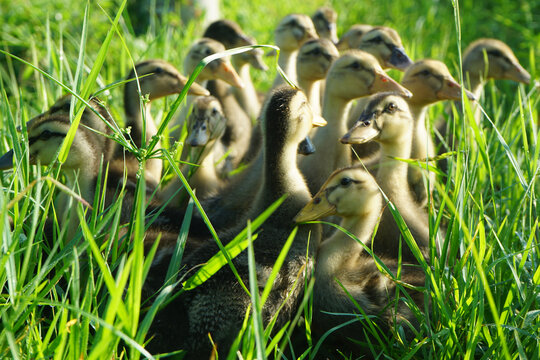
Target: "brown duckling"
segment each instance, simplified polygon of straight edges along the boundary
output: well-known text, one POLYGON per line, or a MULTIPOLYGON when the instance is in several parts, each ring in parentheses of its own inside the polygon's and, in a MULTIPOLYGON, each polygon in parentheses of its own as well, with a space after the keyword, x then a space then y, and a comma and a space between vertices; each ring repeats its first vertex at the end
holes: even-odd
MULTIPOLYGON (((253 244, 258 282, 261 288, 267 282, 280 252, 295 225, 292 219, 311 197, 303 178, 296 166, 296 155, 299 144, 307 135, 317 117, 313 115, 306 98, 302 92, 286 87, 281 87, 272 92, 264 107, 261 122, 264 136, 262 178, 260 190, 251 201, 251 206, 244 210, 249 218, 255 217, 284 195, 286 199, 263 225, 257 239, 253 244)), ((181 295, 159 313, 150 332, 156 335, 149 344, 150 349, 160 351, 169 351, 175 349, 188 350, 185 359, 209 358, 213 346, 208 339, 209 333, 220 355, 227 354, 231 345, 237 336, 251 303, 250 297, 242 288, 229 268, 225 266, 200 286, 181 295)), ((320 226, 316 224, 299 225, 293 244, 287 254, 268 298, 262 307, 262 320, 266 326, 275 316, 275 329, 280 329, 293 317, 302 298, 304 286, 309 280, 313 267, 313 258, 321 236, 320 226)), ((185 259, 184 268, 188 270, 206 261, 219 250, 213 241, 207 243, 185 259)), ((246 250, 232 261, 244 283, 248 283, 249 271, 246 250)), ((237 234, 236 230, 220 234, 221 241, 228 242, 237 234)), ((167 256, 163 256, 161 260, 166 262, 167 256)))
MULTIPOLYGON (((424 258, 429 262, 429 252, 430 234, 427 213, 417 205, 410 190, 407 176, 408 164, 400 159, 406 159, 410 158, 414 123, 407 101, 401 96, 391 93, 381 93, 371 97, 364 111, 356 124, 341 138, 341 142, 346 144, 363 143, 374 140, 380 144, 381 150, 381 155, 376 177, 378 184, 386 196, 396 207, 408 226, 415 241, 423 254, 424 258)), ((394 258, 398 257, 397 239, 403 236, 388 207, 386 207, 381 220, 373 245, 376 254, 394 258)), ((404 243, 402 249, 402 257, 405 262, 413 262, 417 261, 411 249, 404 243)))
MULTIPOLYGON (((396 282, 378 268, 373 258, 364 250, 364 246, 370 246, 373 232, 379 221, 382 210, 382 196, 375 179, 367 172, 357 167, 336 170, 309 203, 300 212, 295 218, 296 222, 314 221, 334 214, 342 217, 341 227, 350 232, 355 238, 342 231, 337 231, 329 238, 323 241, 317 251, 315 271, 315 283, 313 295, 313 309, 312 328, 315 339, 321 338, 326 332, 341 325, 350 319, 341 315, 337 316, 332 314, 350 314, 351 319, 358 317, 360 313, 358 306, 384 331, 389 331, 398 323, 407 322, 418 326, 418 320, 408 306, 398 298, 396 282)), ((365 340, 362 322, 358 321, 334 331, 324 343, 328 349, 339 349, 348 355, 361 356, 367 350, 353 340, 365 340)), ((400 272, 400 281, 416 286, 424 287, 426 274, 416 265, 402 264, 400 272)), ((406 290, 420 309, 424 309, 424 293, 418 290, 406 290)), ((398 274, 398 261, 394 258, 383 258, 382 262, 387 266, 394 277, 398 274)), ((407 333, 408 326, 403 326, 407 333)))
MULTIPOLYGON (((135 145, 139 148, 143 145, 143 131, 146 145, 157 132, 157 128, 151 116, 150 109, 151 101, 167 96, 180 93, 188 81, 172 64, 160 59, 154 59, 139 63, 130 72, 126 79, 136 79, 125 84, 124 91, 124 106, 126 117, 125 127, 131 129, 130 135, 135 145), (141 106, 141 96, 148 95, 148 101, 144 106, 144 115, 141 106)), ((156 189, 161 179, 162 160, 158 158, 151 158, 146 161, 145 174, 147 185, 156 189)), ((115 159, 121 160, 125 158, 126 166, 129 172, 133 174, 137 173, 139 165, 138 161, 131 153, 127 154, 121 146, 117 146, 114 156, 115 159)), ((188 94, 195 95, 208 95, 209 91, 196 83, 192 83, 188 94)))

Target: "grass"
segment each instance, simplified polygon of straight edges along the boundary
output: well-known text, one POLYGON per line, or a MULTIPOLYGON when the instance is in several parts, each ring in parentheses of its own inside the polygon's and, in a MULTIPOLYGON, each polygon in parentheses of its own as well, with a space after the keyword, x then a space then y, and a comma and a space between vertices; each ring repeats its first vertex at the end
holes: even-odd
MULTIPOLYGON (((144 216, 144 184, 141 180, 132 223, 127 229, 133 239, 131 246, 121 240, 120 199, 106 212, 98 199, 87 199, 96 211, 86 218, 84 205, 75 202, 76 211, 66 215, 84 219, 81 231, 73 238, 66 238, 66 230, 55 224, 56 242, 46 241, 43 230, 46 218, 62 219, 65 215, 56 213, 53 201, 60 180, 58 164, 44 168, 30 167, 25 153, 27 145, 15 128, 46 109, 68 89, 86 99, 89 94, 123 78, 135 61, 151 58, 164 58, 181 68, 182 60, 191 42, 202 33, 202 25, 196 21, 184 25, 178 12, 167 13, 162 20, 150 15, 148 31, 135 37, 133 29, 137 19, 129 19, 121 1, 74 2, 42 0, 10 2, 1 0, 0 84, 0 154, 13 147, 19 162, 13 172, 4 172, 0 178, 3 189, 0 193, 0 357, 17 359, 152 358, 144 349, 148 328, 158 306, 169 298, 173 287, 165 286, 149 304, 142 297, 142 287, 153 253, 143 256, 144 216), (7 54, 18 56, 34 66, 21 62, 7 54)), ((415 340, 403 340, 397 327, 394 334, 382 334, 371 321, 364 319, 374 357, 386 358, 481 359, 501 358, 540 359, 540 296, 538 180, 539 160, 539 88, 502 81, 490 81, 481 102, 486 115, 478 128, 470 113, 456 116, 455 126, 461 140, 448 177, 440 177, 436 185, 435 201, 429 212, 433 231, 443 222, 447 227, 441 258, 425 269, 428 275, 426 285, 433 308, 420 315, 422 325, 415 340)), ((456 77, 460 72, 459 53, 477 37, 495 36, 508 43, 533 78, 537 79, 540 36, 540 1, 485 1, 463 2, 422 0, 384 1, 373 3, 345 0, 331 3, 339 13, 338 31, 343 32, 353 23, 383 24, 397 28, 412 59, 428 57, 444 60, 456 77)), ((306 297, 301 310, 305 323, 307 348, 296 348, 286 340, 300 316, 272 337, 261 323, 259 311, 245 323, 235 347, 245 359, 287 353, 286 358, 313 358, 319 347, 310 336, 310 298, 306 297)), ((273 28, 282 16, 292 12, 312 13, 323 1, 305 3, 223 0, 223 15, 236 21, 262 44, 272 44, 273 28)), ((123 119, 121 88, 110 88, 101 94, 115 119, 123 119)), ((170 97, 153 105, 157 122, 172 116, 181 100, 170 97)), ((273 65, 267 73, 253 73, 260 90, 267 90, 276 72, 273 65)), ((257 296, 254 281, 244 286, 251 294, 254 309, 260 309, 267 293, 257 296)), ((430 108, 429 117, 433 120, 445 115, 443 104, 430 108)), ((237 240, 241 249, 249 248, 250 230, 237 240)), ((176 261, 180 261, 185 232, 181 230, 176 261)), ((166 276, 174 283, 189 280, 176 278, 173 265, 166 276)), ((143 159, 146 153, 132 148, 143 159)), ((194 286, 201 278, 189 279, 194 286)), ((401 75, 393 71, 389 73, 398 79, 401 75)), ((219 267, 227 261, 216 259, 219 267)), ((305 284, 308 293, 313 284, 305 284)))

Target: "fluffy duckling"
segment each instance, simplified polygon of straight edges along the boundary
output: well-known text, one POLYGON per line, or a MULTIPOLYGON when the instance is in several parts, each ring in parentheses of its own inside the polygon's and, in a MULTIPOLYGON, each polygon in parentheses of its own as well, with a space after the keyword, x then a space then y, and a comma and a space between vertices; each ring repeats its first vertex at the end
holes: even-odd
MULTIPOLYGON (((215 60, 206 65, 198 76, 197 81, 204 85, 210 80, 220 79, 233 86, 242 87, 243 85, 242 81, 232 65, 229 57, 224 57, 215 60)), ((184 71, 189 74, 193 71, 203 58, 226 50, 223 44, 213 39, 206 38, 202 38, 194 42, 184 60, 184 71)), ((170 132, 173 138, 177 140, 181 133, 182 126, 188 114, 194 98, 193 96, 187 96, 187 105, 183 107, 173 126, 177 127, 170 132)))
MULTIPOLYGON (((400 301, 396 307, 393 303, 396 299, 396 283, 379 270, 372 257, 365 252, 362 244, 369 246, 376 226, 382 211, 382 196, 375 180, 369 173, 357 167, 336 170, 310 202, 300 212, 295 218, 296 222, 314 221, 334 214, 342 217, 341 226, 355 236, 358 240, 341 231, 337 231, 320 245, 317 252, 315 271, 315 283, 313 295, 313 315, 312 326, 314 337, 319 338, 329 330, 342 324, 349 319, 331 314, 351 314, 351 318, 358 316, 359 310, 350 297, 364 310, 367 316, 374 316, 382 331, 388 331, 398 323, 405 321, 417 325, 417 319, 407 305, 400 301)), ((358 340, 365 337, 362 322, 355 322, 334 332, 325 342, 327 348, 351 352, 355 357, 363 354, 365 350, 356 343, 346 339, 358 340)), ((417 286, 424 286, 426 276, 418 266, 403 264, 401 270, 401 281, 417 286)), ((421 310, 423 308, 423 292, 409 289, 409 294, 421 310)), ((397 259, 383 258, 385 264, 395 277, 398 269, 397 259)))
MULTIPOLYGON (((124 90, 124 107, 126 115, 125 127, 131 129, 130 135, 135 145, 140 148, 143 144, 143 131, 146 145, 157 132, 157 128, 151 116, 150 109, 151 101, 167 96, 180 93, 188 81, 172 64, 160 59, 155 59, 139 63, 130 72, 126 79, 139 79, 126 83, 124 90), (144 116, 141 110, 141 96, 148 95, 149 102, 144 106, 144 116)), ((153 188, 157 187, 161 178, 162 160, 157 158, 146 160, 145 175, 147 185, 153 188)), ((118 146, 115 153, 114 158, 119 160, 126 158, 126 166, 131 174, 136 174, 139 164, 137 160, 131 153, 126 156, 123 148, 118 146)), ((208 91, 197 83, 193 83, 189 90, 190 95, 209 95, 208 91)))
POLYGON ((337 15, 336 11, 332 8, 328 6, 323 6, 314 13, 311 18, 315 27, 317 33, 320 38, 328 39, 330 41, 335 44, 338 42, 337 33, 337 15))
MULTIPOLYGON (((389 200, 396 206, 409 228, 424 257, 429 261, 429 231, 427 213, 416 204, 410 191, 407 176, 408 164, 398 159, 406 159, 410 157, 414 122, 406 100, 401 96, 391 93, 377 94, 370 98, 366 108, 353 128, 341 138, 341 142, 346 144, 363 143, 374 140, 381 145, 381 158, 377 172, 376 178, 380 187, 389 200)), ((374 242, 374 250, 377 254, 397 258, 398 247, 396 243, 401 236, 401 232, 389 209, 385 208, 374 242)), ((404 243, 402 250, 403 261, 415 263, 416 259, 408 246, 404 243)))
POLYGON ((365 24, 355 24, 346 32, 342 36, 339 40, 336 46, 339 51, 344 51, 350 49, 358 49, 360 45, 362 36, 369 31, 373 29, 373 26, 365 24))
MULTIPOLYGON (((182 158, 192 163, 198 164, 198 166, 191 166, 187 164, 183 167, 182 171, 184 175, 188 180, 191 188, 196 190, 197 198, 201 200, 217 193, 224 185, 224 181, 220 178, 215 165, 218 160, 225 155, 225 150, 219 141, 225 131, 227 121, 220 103, 215 97, 211 96, 197 97, 193 103, 193 108, 191 113, 187 120, 187 128, 188 134, 185 142, 184 153, 182 158)), ((162 193, 164 199, 172 199, 170 203, 179 204, 183 193, 178 191, 182 186, 179 179, 175 178, 168 184, 162 193)))
POLYGON ((324 80, 331 65, 339 56, 339 54, 334 44, 327 39, 313 39, 306 42, 302 45, 299 51, 296 64, 297 78, 299 86, 307 96, 311 106, 315 114, 321 115, 321 106, 320 102, 321 98, 321 82, 324 80))
MULTIPOLYGON (((99 116, 106 120, 110 124, 114 123, 108 111, 96 97, 87 101, 91 107, 84 110, 82 117, 66 159, 61 168, 67 180, 67 186, 80 194, 83 199, 89 203, 93 202, 99 174, 102 163, 107 164, 112 158, 115 143, 106 135, 112 135, 112 131, 99 116)), ((71 96, 63 96, 48 111, 27 122, 29 163, 33 165, 51 165, 56 160, 58 152, 71 126, 69 112, 71 100, 71 96)), ((108 172, 106 198, 105 202, 106 206, 115 201, 119 190, 124 183, 123 169, 118 170, 111 166, 108 172)), ((70 208, 70 198, 66 193, 60 192, 57 199, 57 206, 62 219, 66 216, 70 208)), ((13 150, 10 150, 0 158, 0 169, 8 169, 13 167, 13 150)), ((71 214, 68 226, 68 236, 74 235, 79 223, 79 219, 75 214, 71 214)), ((123 207, 123 220, 129 217, 128 206, 123 207)))
POLYGON ((351 164, 351 156, 349 147, 339 143, 340 137, 347 132, 347 119, 346 115, 353 99, 384 91, 394 91, 410 97, 410 92, 389 77, 383 70, 373 56, 365 52, 357 50, 351 50, 335 60, 328 72, 323 101, 323 118, 328 121, 328 126, 318 129, 313 140, 315 148, 320 150, 312 155, 301 160, 299 166, 306 178, 310 190, 314 193, 319 189, 328 177, 334 170, 351 164))
MULTIPOLYGON (((414 122, 413 139, 411 151, 411 158, 424 162, 428 158, 436 157, 436 152, 432 136, 427 130, 425 120, 428 106, 441 100, 461 100, 462 92, 461 86, 453 78, 445 64, 436 60, 427 59, 416 62, 407 69, 401 82, 402 85, 412 92, 413 96, 407 100, 414 122)), ((409 166, 408 177, 412 192, 416 202, 422 206, 426 204, 428 193, 423 181, 422 170, 415 166, 409 166)), ((434 172, 429 172, 429 195, 433 191, 435 176, 434 172)), ((475 99, 474 95, 465 89, 466 96, 471 100, 475 99)))
MULTIPOLYGON (((261 108, 261 104, 250 74, 250 68, 264 71, 269 70, 262 58, 264 52, 260 49, 253 49, 252 51, 241 53, 232 57, 232 62, 242 81, 244 87, 234 87, 232 90, 237 101, 252 120, 258 118, 261 108)), ((238 24, 232 21, 223 19, 210 24, 203 36, 219 41, 224 44, 227 49, 243 46, 248 46, 257 44, 256 40, 252 37, 245 34, 238 24)))
POLYGON ((405 51, 401 39, 397 31, 391 28, 382 26, 380 27, 375 27, 366 33, 361 37, 358 49, 368 52, 377 58, 380 64, 384 69, 391 68, 397 69, 403 71, 413 63, 405 51))
MULTIPOLYGON (((219 80, 210 81, 207 86, 213 96, 219 99, 221 103, 228 122, 226 131, 221 140, 229 150, 229 154, 221 171, 226 174, 236 168, 241 163, 253 158, 251 149, 247 158, 245 158, 251 143, 252 120, 256 118, 260 109, 259 100, 249 73, 250 61, 255 63, 260 69, 265 67, 261 57, 262 50, 256 49, 258 51, 252 51, 232 57, 235 62, 238 70, 240 65, 247 84, 243 81, 243 86, 235 91, 231 85, 219 80), (251 112, 257 111, 255 117, 250 116, 238 101, 238 97, 253 102, 251 112)), ((204 33, 205 37, 212 38, 222 43, 228 49, 255 44, 253 40, 246 35, 236 23, 226 20, 221 20, 211 24, 204 33)))
MULTIPOLYGON (((306 98, 302 92, 289 88, 281 87, 273 91, 263 109, 262 119, 264 164, 261 175, 263 180, 259 191, 251 201, 253 205, 247 212, 249 219, 259 214, 283 195, 288 195, 286 199, 263 225, 257 239, 253 244, 255 256, 258 283, 262 286, 267 282, 279 253, 295 225, 292 219, 311 198, 309 191, 296 165, 296 155, 299 144, 307 135, 317 117, 313 115, 306 98)), ((187 350, 186 359, 209 358, 212 346, 208 338, 209 333, 220 355, 226 354, 241 328, 251 301, 249 295, 238 285, 238 281, 226 265, 203 284, 181 295, 159 314, 151 332, 157 334, 148 346, 154 350, 167 351, 180 348, 187 350)), ((305 283, 309 280, 313 265, 313 258, 321 236, 321 230, 319 224, 307 224, 298 226, 298 231, 278 276, 274 281, 273 288, 262 309, 264 324, 268 324, 273 317, 277 317, 274 329, 280 329, 293 317, 301 300, 305 283)), ((186 258, 185 268, 189 269, 206 261, 218 251, 213 241, 208 243, 186 258)), ((247 284, 249 275, 247 255, 245 251, 232 261, 243 281, 247 284)), ((220 235, 225 243, 237 234, 236 230, 220 235)))
MULTIPOLYGON (((306 41, 318 37, 313 23, 309 16, 302 14, 291 14, 282 19, 275 31, 275 43, 280 49, 278 64, 291 81, 295 83, 297 79, 296 74, 296 56, 301 45, 306 41)), ((272 87, 274 88, 285 82, 279 73, 277 74, 272 87)))

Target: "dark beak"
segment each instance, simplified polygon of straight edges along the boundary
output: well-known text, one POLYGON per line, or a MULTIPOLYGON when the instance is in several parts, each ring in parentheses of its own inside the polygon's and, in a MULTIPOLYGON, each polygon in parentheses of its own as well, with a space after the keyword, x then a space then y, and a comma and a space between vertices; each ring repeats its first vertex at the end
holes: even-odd
POLYGON ((403 71, 413 63, 411 59, 408 56, 403 48, 395 47, 392 50, 392 52, 391 56, 389 60, 389 63, 396 68, 403 71))
POLYGON ((300 154, 305 155, 309 155, 315 152, 315 147, 311 140, 310 140, 309 136, 305 136, 307 137, 299 144, 297 152, 300 154))

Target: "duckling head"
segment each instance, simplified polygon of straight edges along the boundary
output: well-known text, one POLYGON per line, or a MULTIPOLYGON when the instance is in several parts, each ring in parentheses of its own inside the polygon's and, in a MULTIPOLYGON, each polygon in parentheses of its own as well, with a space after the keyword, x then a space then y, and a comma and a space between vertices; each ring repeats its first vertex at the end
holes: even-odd
POLYGON ((262 112, 262 116, 261 123, 265 141, 266 148, 273 149, 283 149, 291 146, 297 150, 299 145, 308 135, 311 129, 315 126, 322 126, 326 125, 326 121, 321 117, 314 114, 305 95, 302 91, 283 85, 274 90, 266 103, 262 112))
POLYGON ((306 42, 300 48, 297 58, 297 78, 309 81, 317 81, 325 78, 331 65, 339 56, 338 50, 330 40, 321 38, 319 39, 313 39, 306 42))
POLYGON ((342 36, 339 40, 336 46, 339 51, 344 51, 350 49, 358 49, 361 43, 361 39, 363 35, 373 29, 373 26, 365 24, 355 24, 346 32, 342 36))
POLYGON ((327 6, 323 6, 316 11, 311 18, 315 27, 317 33, 320 38, 324 38, 329 40, 334 44, 338 42, 337 33, 337 28, 336 24, 337 20, 337 14, 335 10, 327 6))
POLYGON ((372 96, 369 101, 366 107, 355 124, 340 140, 343 144, 359 144, 368 142, 374 140, 380 143, 390 143, 407 135, 412 130, 413 121, 407 101, 401 95, 393 93, 381 93, 372 96))
MULTIPOLYGON (((199 81, 220 79, 228 83, 233 86, 242 88, 244 86, 242 81, 238 74, 233 67, 228 56, 211 61, 199 74, 199 81)), ((226 50, 224 45, 214 39, 206 38, 202 38, 195 42, 191 47, 184 61, 184 71, 188 72, 192 72, 203 58, 226 50)))
POLYGON ((334 171, 313 198, 298 214, 294 220, 298 222, 312 221, 334 215, 345 217, 360 217, 376 208, 376 202, 381 202, 381 195, 375 179, 366 171, 358 167, 350 167, 334 171))
POLYGON ((366 51, 375 56, 383 68, 394 68, 402 71, 412 64, 411 60, 404 50, 401 39, 398 34, 394 29, 387 27, 375 27, 362 36, 360 42, 359 49, 366 51))
POLYGON ((326 83, 327 90, 334 96, 349 100, 380 92, 394 91, 405 96, 410 97, 411 93, 387 75, 381 67, 374 56, 366 52, 358 50, 349 50, 335 60, 328 72, 326 83))
POLYGON ((222 136, 226 127, 226 119, 221 105, 217 98, 210 96, 196 98, 193 104, 193 108, 188 120, 188 137, 187 135, 186 143, 193 147, 204 146, 210 141, 214 140, 222 136))
POLYGON ((480 76, 486 79, 507 79, 528 84, 530 83, 531 76, 521 65, 513 52, 508 45, 501 41, 496 39, 479 39, 469 45, 464 53, 463 64, 464 73, 470 73, 476 76, 480 76))
MULTIPOLYGON (((150 101, 166 96, 180 93, 187 83, 188 79, 184 76, 171 64, 163 60, 155 59, 138 63, 130 73, 127 78, 132 79, 139 76, 139 85, 142 94, 148 94, 150 101)), ((209 95, 209 91, 197 83, 193 83, 189 89, 188 94, 193 95, 209 95)), ((132 94, 126 94, 127 97, 132 94)), ((134 81, 132 84, 136 85, 134 81)))
POLYGON ((309 16, 302 14, 291 14, 282 19, 275 31, 275 44, 283 50, 286 51, 297 51, 305 41, 318 37, 313 22, 309 16))
MULTIPOLYGON (((423 106, 443 100, 461 100, 462 92, 461 86, 455 80, 450 73, 446 65, 438 60, 426 59, 415 62, 405 72, 401 84, 411 91, 413 95, 408 101, 411 104, 423 106)), ((464 90, 469 100, 475 100, 475 96, 469 90, 464 90)))

